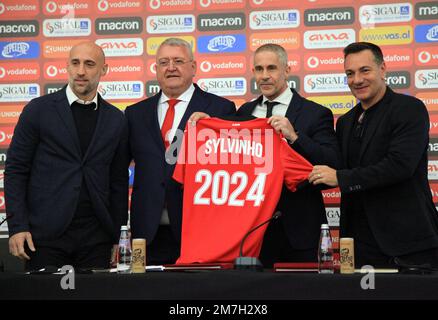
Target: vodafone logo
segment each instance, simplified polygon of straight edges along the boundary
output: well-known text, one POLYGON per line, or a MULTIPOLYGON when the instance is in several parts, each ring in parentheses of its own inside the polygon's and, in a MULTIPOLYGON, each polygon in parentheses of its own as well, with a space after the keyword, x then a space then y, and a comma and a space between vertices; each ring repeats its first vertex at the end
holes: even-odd
POLYGON ((150 66, 150 71, 152 74, 156 74, 156 62, 153 62, 150 66))
POLYGON ((421 51, 418 55, 418 60, 422 63, 428 63, 431 59, 431 54, 427 51, 421 51))
POLYGON ((4 196, 0 196, 0 208, 4 208, 5 202, 4 196))
POLYGON ((210 62, 208 61, 203 61, 200 65, 200 67, 201 71, 206 72, 210 72, 212 68, 212 66, 210 62))
POLYGON ((264 0, 253 0, 253 3, 256 5, 260 5, 264 3, 264 0))
POLYGON ((46 10, 50 13, 54 13, 57 9, 57 4, 55 2, 51 1, 49 1, 46 5, 46 10))
POLYGON ((211 4, 211 0, 200 0, 200 5, 205 8, 209 7, 211 4))
POLYGON ((4 77, 6 74, 6 70, 2 67, 0 67, 0 78, 4 78, 4 77))
POLYGON ((312 68, 317 68, 319 65, 319 59, 317 57, 313 56, 312 56, 308 58, 307 63, 308 67, 314 69, 312 68))
POLYGON ((47 67, 46 72, 49 77, 54 77, 58 75, 58 68, 55 66, 51 65, 47 67))
POLYGON ((98 8, 100 11, 104 11, 108 10, 109 6, 108 2, 105 0, 100 0, 98 3, 98 8))
POLYGON ((6 141, 6 135, 4 131, 0 131, 0 143, 2 143, 6 141))
POLYGON ((152 9, 156 9, 160 8, 161 4, 161 1, 159 0, 150 0, 150 6, 152 9))
POLYGON ((0 14, 3 14, 5 10, 5 7, 3 3, 0 3, 0 14))

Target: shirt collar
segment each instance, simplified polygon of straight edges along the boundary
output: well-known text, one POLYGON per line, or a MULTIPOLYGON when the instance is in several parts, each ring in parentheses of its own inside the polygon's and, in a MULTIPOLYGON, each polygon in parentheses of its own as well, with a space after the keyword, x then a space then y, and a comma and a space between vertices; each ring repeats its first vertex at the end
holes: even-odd
POLYGON ((97 109, 98 101, 98 97, 97 93, 91 101, 85 101, 77 97, 76 95, 71 88, 70 85, 67 85, 66 92, 67 98, 70 106, 71 106, 73 102, 77 102, 81 104, 89 104, 93 102, 96 103, 96 107, 97 109))
MULTIPOLYGON (((278 102, 281 104, 288 106, 289 106, 293 96, 292 90, 289 89, 289 88, 285 88, 287 89, 276 98, 272 101, 278 102)), ((265 104, 266 101, 270 101, 264 96, 263 95, 262 105, 265 104)))
MULTIPOLYGON (((191 84, 188 89, 184 92, 177 98, 178 100, 183 101, 189 103, 195 90, 195 88, 193 84, 191 84)), ((170 98, 166 96, 166 95, 163 91, 160 98, 160 104, 163 103, 164 103, 171 99, 170 98)))

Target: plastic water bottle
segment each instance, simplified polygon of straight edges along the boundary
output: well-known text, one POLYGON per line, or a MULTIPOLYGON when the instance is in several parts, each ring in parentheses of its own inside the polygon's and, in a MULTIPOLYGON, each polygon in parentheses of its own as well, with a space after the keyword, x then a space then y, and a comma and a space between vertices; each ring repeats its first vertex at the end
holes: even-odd
POLYGON ((333 253, 333 249, 331 237, 329 228, 328 224, 321 224, 321 230, 319 246, 318 257, 318 267, 319 273, 328 274, 333 274, 334 272, 333 253))
POLYGON ((132 252, 131 245, 131 241, 129 233, 127 226, 121 226, 121 231, 119 243, 118 247, 117 264, 117 273, 130 273, 131 271, 132 252))

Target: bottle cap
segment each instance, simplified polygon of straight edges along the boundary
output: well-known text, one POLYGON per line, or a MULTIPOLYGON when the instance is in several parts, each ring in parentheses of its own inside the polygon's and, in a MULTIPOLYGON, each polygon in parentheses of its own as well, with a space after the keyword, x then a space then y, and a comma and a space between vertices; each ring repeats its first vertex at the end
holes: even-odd
POLYGON ((121 230, 126 230, 127 232, 128 228, 125 224, 124 226, 121 226, 121 230))
POLYGON ((327 224, 321 224, 321 229, 329 229, 329 225, 327 224))

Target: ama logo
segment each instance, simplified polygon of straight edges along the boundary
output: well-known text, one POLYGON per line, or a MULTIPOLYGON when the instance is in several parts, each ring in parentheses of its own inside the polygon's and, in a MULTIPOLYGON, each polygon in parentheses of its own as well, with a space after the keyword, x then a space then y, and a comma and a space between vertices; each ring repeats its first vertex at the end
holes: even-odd
POLYGON ((241 52, 246 50, 246 39, 245 35, 236 34, 234 35, 228 35, 206 36, 202 36, 198 38, 198 49, 200 53, 210 53, 233 52, 241 52))

